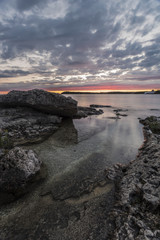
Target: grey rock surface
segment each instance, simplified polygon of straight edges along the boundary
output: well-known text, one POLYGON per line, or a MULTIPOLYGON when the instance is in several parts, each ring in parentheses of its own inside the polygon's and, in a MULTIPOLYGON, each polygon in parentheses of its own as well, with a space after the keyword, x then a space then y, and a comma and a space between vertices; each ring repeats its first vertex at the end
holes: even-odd
POLYGON ((2 137, 6 138, 12 142, 13 146, 31 143, 35 142, 39 142, 43 140, 47 137, 54 133, 58 128, 60 123, 61 123, 61 117, 56 116, 38 112, 32 109, 23 107, 17 107, 15 108, 0 108, 0 128, 2 137))
MULTIPOLYGON (((140 240, 144 239, 149 240, 153 239, 158 240, 160 239, 160 227, 159 223, 160 215, 159 211, 160 207, 160 136, 156 134, 151 133, 149 129, 144 129, 145 140, 144 145, 139 149, 139 154, 135 160, 125 167, 115 168, 115 167, 107 171, 107 177, 112 180, 117 181, 118 190, 117 192, 118 200, 111 215, 115 220, 115 230, 113 238, 115 240, 123 240, 127 239, 140 240)), ((144 125, 148 123, 148 119, 143 120, 144 125)), ((157 122, 157 118, 155 116, 154 121, 157 122)))
POLYGON ((32 178, 36 173, 40 171, 41 162, 38 158, 36 154, 31 150, 25 150, 21 148, 17 147, 11 149, 7 154, 0 159, 0 192, 1 196, 0 199, 0 204, 1 204, 12 201, 16 198, 16 194, 18 196, 22 194, 25 190, 27 184, 32 178))
POLYGON ((0 96, 0 106, 3 107, 15 107, 19 106, 24 107, 29 107, 37 110, 40 111, 63 117, 70 117, 72 118, 77 112, 77 101, 74 100, 70 97, 66 97, 60 94, 55 93, 51 93, 43 90, 37 89, 32 89, 34 90, 24 91, 18 91, 14 90, 5 95, 0 96))
POLYGON ((142 119, 140 119, 140 121, 143 125, 144 124, 146 129, 150 129, 154 134, 160 134, 160 117, 152 116, 148 117, 144 120, 142 119))
POLYGON ((99 109, 98 111, 96 108, 90 107, 84 107, 78 106, 78 110, 76 116, 75 114, 73 118, 76 119, 83 118, 93 115, 98 115, 103 114, 103 110, 99 109))

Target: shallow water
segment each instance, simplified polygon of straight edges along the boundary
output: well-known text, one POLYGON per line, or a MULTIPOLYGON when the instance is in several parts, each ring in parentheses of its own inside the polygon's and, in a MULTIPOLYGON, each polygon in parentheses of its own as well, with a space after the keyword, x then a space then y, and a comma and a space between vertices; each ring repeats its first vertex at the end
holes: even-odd
POLYGON ((106 181, 104 170, 116 163, 127 163, 135 158, 139 148, 143 142, 143 137, 142 126, 139 122, 138 117, 143 118, 150 115, 159 115, 160 111, 160 95, 153 96, 147 95, 98 95, 94 94, 86 95, 83 94, 79 95, 72 95, 70 96, 78 101, 80 106, 88 106, 91 104, 97 104, 112 105, 112 108, 103 108, 104 114, 77 120, 65 119, 62 124, 61 128, 44 142, 25 147, 35 150, 42 161, 46 164, 48 172, 48 176, 46 180, 29 193, 15 202, 0 209, 1 220, 0 223, 0 238, 4 240, 43 239, 50 239, 54 240, 63 239, 67 240, 70 239, 90 239, 88 236, 92 235, 92 239, 106 239, 108 226, 106 219, 109 210, 114 203, 114 186, 106 181), (128 116, 120 116, 121 119, 116 119, 114 109, 121 108, 128 111, 120 112, 128 116))
POLYGON ((77 95, 69 95, 78 101, 78 105, 87 106, 91 104, 110 105, 113 107, 111 108, 103 108, 104 114, 79 120, 74 120, 74 125, 78 132, 78 141, 80 142, 89 139, 94 142, 93 150, 98 149, 101 144, 102 152, 105 154, 106 149, 110 149, 110 152, 107 158, 110 162, 121 162, 125 163, 135 158, 138 149, 143 141, 142 127, 137 118, 144 118, 148 116, 153 115, 159 116, 160 112, 160 95, 121 95, 115 94, 111 95, 103 94, 98 95, 98 94, 81 94, 77 95), (121 113, 126 114, 129 116, 123 117, 120 116, 121 119, 110 119, 116 115, 113 110, 121 107, 125 111, 121 113))
POLYGON ((112 105, 112 108, 103 108, 104 114, 97 116, 92 116, 84 119, 68 120, 64 120, 63 126, 59 131, 44 142, 40 144, 31 146, 49 167, 49 172, 52 178, 56 177, 66 171, 71 171, 75 166, 81 162, 87 166, 87 161, 92 157, 93 161, 89 161, 91 165, 87 167, 92 168, 95 163, 98 171, 102 170, 116 163, 122 163, 124 164, 132 160, 134 160, 138 152, 138 148, 143 144, 143 135, 142 126, 139 122, 138 118, 143 118, 150 115, 158 115, 160 112, 159 102, 160 104, 160 95, 108 95, 104 94, 100 95, 96 94, 80 94, 78 95, 69 95, 78 101, 78 105, 83 106, 88 106, 92 104, 112 105), (120 119, 114 119, 116 115, 115 115, 114 109, 121 108, 125 111, 119 112, 127 115, 126 117, 120 116, 120 119), (99 157, 97 159, 97 153, 99 157))

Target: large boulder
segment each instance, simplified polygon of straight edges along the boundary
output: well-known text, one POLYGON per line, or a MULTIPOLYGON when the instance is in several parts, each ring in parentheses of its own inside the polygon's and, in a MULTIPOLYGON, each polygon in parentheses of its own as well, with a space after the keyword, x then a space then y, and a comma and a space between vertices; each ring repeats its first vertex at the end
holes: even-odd
POLYGON ((7 202, 13 201, 13 200, 26 192, 26 189, 28 184, 35 176, 40 170, 41 165, 41 161, 40 161, 35 153, 31 150, 25 150, 19 147, 14 147, 16 148, 11 149, 8 153, 0 159, 0 204, 7 202))
POLYGON ((72 118, 77 112, 77 101, 74 100, 70 97, 66 97, 60 94, 55 93, 51 93, 43 90, 37 89, 32 89, 34 90, 24 91, 18 91, 14 90, 5 95, 0 96, 0 106, 3 107, 15 107, 19 106, 24 107, 30 107, 37 110, 55 115, 61 116, 64 117, 68 117, 72 118))

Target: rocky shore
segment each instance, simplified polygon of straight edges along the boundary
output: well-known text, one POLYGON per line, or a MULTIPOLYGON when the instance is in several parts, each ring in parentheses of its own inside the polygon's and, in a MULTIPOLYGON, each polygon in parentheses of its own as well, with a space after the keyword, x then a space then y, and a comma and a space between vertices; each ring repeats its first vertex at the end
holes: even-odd
MULTIPOLYGON (((74 146, 77 142, 77 131, 73 125, 72 119, 78 119, 93 115, 103 114, 102 110, 95 108, 104 107, 111 107, 107 105, 92 105, 89 107, 78 107, 76 101, 56 94, 48 93, 42 90, 33 90, 26 92, 13 91, 7 95, 0 96, 0 213, 1 217, 0 224, 0 240, 42 240, 46 239, 57 240, 61 239, 68 240, 145 240, 160 240, 160 226, 159 222, 160 214, 160 127, 160 118, 152 116, 140 121, 144 126, 144 144, 140 147, 139 152, 135 160, 126 165, 117 164, 102 170, 98 163, 99 159, 105 158, 99 151, 87 156, 74 167, 74 165, 60 176, 52 176, 53 172, 49 169, 54 167, 54 156, 49 160, 42 161, 40 156, 33 150, 31 150, 32 144, 38 143, 36 149, 38 149, 39 144, 50 136, 54 136, 47 142, 51 144, 55 143, 62 148, 68 145, 68 150, 72 152, 73 157, 77 155, 74 146), (39 182, 43 180, 43 184, 39 184, 39 182)), ((115 109, 115 115, 125 116, 126 109, 115 109)), ((48 149, 54 148, 46 145, 48 149)), ((62 151, 59 147, 58 151, 62 151)))
POLYGON ((43 141, 57 131, 57 129, 61 127, 63 118, 67 118, 71 119, 76 118, 83 118, 92 115, 102 114, 103 110, 96 110, 95 108, 83 107, 78 107, 76 101, 69 97, 68 98, 62 95, 54 93, 50 93, 43 90, 36 89, 28 91, 12 91, 5 95, 0 95, 0 190, 1 196, 0 205, 14 200, 27 190, 27 186, 41 168, 41 161, 39 160, 34 152, 30 152, 26 153, 24 149, 20 146, 30 144, 37 143, 43 141), (29 176, 26 176, 25 168, 30 168, 31 172, 29 176), (39 163, 35 171, 34 167, 35 161, 39 163), (21 194, 17 194, 19 190, 21 194), (15 147, 19 145, 19 148, 15 147), (22 189, 22 184, 23 186, 23 192, 22 189))
POLYGON ((106 169, 107 175, 106 173, 107 178, 115 182, 115 184, 117 191, 117 200, 113 209, 110 213, 115 225, 114 233, 111 239, 118 240, 128 239, 129 240, 149 240, 153 239, 156 240, 160 239, 160 169, 160 137, 159 133, 160 125, 160 118, 154 117, 153 116, 139 121, 144 124, 144 134, 145 140, 143 146, 139 149, 139 153, 136 159, 127 166, 117 165, 110 169, 106 169))

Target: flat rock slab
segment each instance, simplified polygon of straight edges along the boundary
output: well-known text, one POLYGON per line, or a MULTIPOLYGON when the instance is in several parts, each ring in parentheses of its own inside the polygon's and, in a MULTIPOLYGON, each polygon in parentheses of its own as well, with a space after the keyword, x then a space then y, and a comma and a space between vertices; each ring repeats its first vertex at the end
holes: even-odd
POLYGON ((36 110, 30 108, 22 107, 17 107, 13 108, 0 108, 0 126, 1 142, 0 147, 8 148, 9 143, 10 143, 14 146, 28 144, 42 141, 55 132, 58 128, 62 118, 57 116, 52 115, 36 111, 36 110))
POLYGON ((77 112, 77 101, 74 100, 70 97, 66 97, 60 94, 55 93, 51 93, 43 90, 37 89, 32 89, 34 90, 24 91, 18 91, 14 90, 5 95, 0 96, 0 106, 3 107, 15 107, 19 106, 24 107, 29 107, 37 110, 40 111, 63 117, 68 117, 72 118, 77 112))

